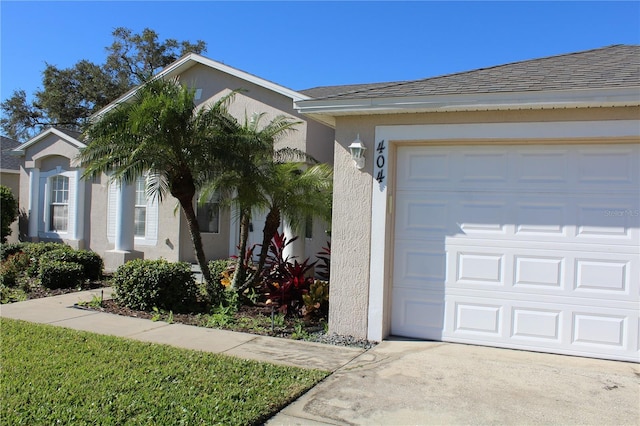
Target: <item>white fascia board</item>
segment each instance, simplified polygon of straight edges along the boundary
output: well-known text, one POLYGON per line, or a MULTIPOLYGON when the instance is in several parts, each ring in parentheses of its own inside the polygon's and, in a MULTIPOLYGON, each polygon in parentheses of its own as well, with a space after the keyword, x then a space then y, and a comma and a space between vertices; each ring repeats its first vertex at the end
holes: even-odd
POLYGON ((640 88, 636 87, 626 88, 558 91, 493 93, 454 95, 444 95, 409 97, 397 97, 362 99, 345 99, 309 100, 296 102, 296 109, 303 114, 326 115, 334 116, 347 115, 377 114, 407 112, 409 113, 439 111, 447 112, 462 111, 485 110, 538 109, 594 107, 629 106, 640 106, 640 88))
MULTIPOLYGON (((210 59, 195 53, 191 53, 184 56, 157 73, 152 80, 169 77, 176 77, 196 64, 200 64, 233 76, 290 98, 295 102, 305 100, 312 99, 311 98, 293 90, 224 64, 210 59)), ((143 86, 139 85, 129 91, 91 116, 90 120, 104 114, 119 104, 127 101, 143 86)))
POLYGON ((73 145, 78 148, 84 148, 87 146, 85 144, 70 136, 54 128, 49 128, 26 142, 10 151, 12 156, 24 156, 25 150, 31 146, 36 144, 43 139, 48 136, 52 134, 57 136, 73 145))

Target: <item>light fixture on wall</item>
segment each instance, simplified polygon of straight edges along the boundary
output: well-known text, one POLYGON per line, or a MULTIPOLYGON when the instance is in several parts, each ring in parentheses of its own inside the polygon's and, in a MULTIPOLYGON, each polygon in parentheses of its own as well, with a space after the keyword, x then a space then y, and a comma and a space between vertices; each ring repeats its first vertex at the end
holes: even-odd
POLYGON ((364 153, 366 149, 363 143, 360 139, 358 133, 356 140, 351 143, 348 147, 352 158, 357 169, 362 169, 365 164, 365 160, 364 153))

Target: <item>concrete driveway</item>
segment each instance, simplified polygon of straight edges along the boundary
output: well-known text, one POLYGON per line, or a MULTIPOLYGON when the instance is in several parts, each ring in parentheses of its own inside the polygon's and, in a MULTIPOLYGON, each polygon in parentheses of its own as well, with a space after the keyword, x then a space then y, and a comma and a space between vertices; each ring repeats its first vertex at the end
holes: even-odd
POLYGON ((368 425, 485 424, 640 425, 640 368, 638 364, 437 342, 386 341, 355 359, 270 420, 267 425, 359 424, 368 425))

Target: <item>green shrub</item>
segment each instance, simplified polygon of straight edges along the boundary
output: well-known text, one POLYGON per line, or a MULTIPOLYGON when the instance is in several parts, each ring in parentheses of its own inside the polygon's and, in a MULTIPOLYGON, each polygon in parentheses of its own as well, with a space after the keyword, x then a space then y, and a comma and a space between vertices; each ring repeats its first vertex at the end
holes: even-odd
POLYGON ((42 254, 40 262, 45 261, 51 261, 72 262, 82 265, 85 277, 91 280, 98 280, 101 278, 104 264, 102 259, 100 256, 93 252, 85 250, 70 250, 66 248, 59 248, 42 254))
POLYGON ((15 243, 4 243, 0 245, 0 260, 4 261, 10 256, 20 252, 24 252, 24 247, 29 243, 21 242, 17 242, 15 243))
POLYGON ((186 312, 196 303, 198 288, 189 264, 184 262, 171 263, 163 259, 157 260, 142 260, 138 259, 129 262, 119 267, 113 277, 112 284, 114 291, 114 300, 118 303, 129 308, 150 311, 155 307, 176 312, 186 312))
POLYGON ((39 275, 41 283, 44 287, 51 289, 62 288, 72 288, 81 285, 85 278, 83 266, 77 263, 52 260, 43 260, 39 262, 39 275))
POLYGON ((17 219, 19 213, 17 200, 8 187, 0 185, 0 242, 5 243, 7 238, 12 232, 10 228, 11 224, 17 219))
POLYGON ((39 242, 37 243, 29 243, 24 245, 23 249, 30 259, 30 265, 27 270, 27 274, 31 277, 37 277, 40 271, 39 263, 40 265, 40 260, 45 253, 55 250, 65 250, 72 251, 73 249, 69 246, 65 244, 52 242, 39 242))
POLYGON ((210 271, 211 276, 213 283, 207 283, 207 295, 211 298, 220 292, 220 285, 223 279, 228 279, 229 274, 228 273, 233 266, 234 265, 234 261, 230 259, 219 259, 208 262, 208 267, 210 271), (224 274, 226 271, 227 273, 226 278, 224 274))
POLYGON ((18 252, 1 261, 0 266, 0 285, 11 287, 15 287, 18 283, 18 278, 24 275, 29 265, 30 261, 29 257, 23 252, 18 252))

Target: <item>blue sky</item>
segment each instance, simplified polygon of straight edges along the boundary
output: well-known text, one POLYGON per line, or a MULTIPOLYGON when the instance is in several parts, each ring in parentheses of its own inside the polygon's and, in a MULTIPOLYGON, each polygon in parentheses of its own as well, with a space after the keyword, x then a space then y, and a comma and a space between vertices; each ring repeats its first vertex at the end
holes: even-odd
POLYGON ((483 2, 340 2, 229 2, 207 1, 181 2, 159 1, 95 1, 47 2, 1 0, 0 5, 1 32, 0 97, 3 101, 16 89, 24 89, 29 95, 41 86, 41 74, 47 62, 65 68, 84 58, 102 64, 106 56, 104 48, 112 42, 111 31, 121 25, 139 33, 146 26, 158 32, 161 39, 204 40, 208 45, 206 56, 294 89, 303 89, 317 86, 415 79, 617 44, 640 44, 640 2, 483 2))

